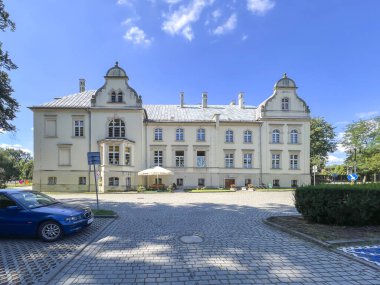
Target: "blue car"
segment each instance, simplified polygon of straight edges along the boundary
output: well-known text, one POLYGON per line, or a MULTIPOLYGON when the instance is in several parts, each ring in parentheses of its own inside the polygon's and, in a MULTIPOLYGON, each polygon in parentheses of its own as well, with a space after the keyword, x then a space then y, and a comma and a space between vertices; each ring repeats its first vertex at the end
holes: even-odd
POLYGON ((45 241, 53 242, 59 239, 64 235, 75 233, 88 226, 93 222, 94 218, 90 208, 85 206, 73 205, 65 204, 54 199, 42 193, 36 191, 18 190, 0 190, 0 236, 15 236, 38 237, 45 241))

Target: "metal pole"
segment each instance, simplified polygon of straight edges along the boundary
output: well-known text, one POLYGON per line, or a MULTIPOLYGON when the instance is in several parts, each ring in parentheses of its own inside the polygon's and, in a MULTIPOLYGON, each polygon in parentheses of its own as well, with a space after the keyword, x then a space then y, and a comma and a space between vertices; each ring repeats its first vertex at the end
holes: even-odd
POLYGON ((99 207, 98 192, 98 188, 97 179, 96 175, 95 164, 93 164, 94 168, 94 176, 95 182, 96 194, 97 204, 97 208, 99 211, 99 207))
POLYGON ((313 171, 314 177, 314 186, 316 186, 316 182, 315 179, 316 181, 315 171, 313 171))
POLYGON ((356 153, 357 155, 357 150, 358 149, 354 148, 354 173, 357 174, 356 170, 357 172, 357 164, 356 160, 357 158, 356 153))

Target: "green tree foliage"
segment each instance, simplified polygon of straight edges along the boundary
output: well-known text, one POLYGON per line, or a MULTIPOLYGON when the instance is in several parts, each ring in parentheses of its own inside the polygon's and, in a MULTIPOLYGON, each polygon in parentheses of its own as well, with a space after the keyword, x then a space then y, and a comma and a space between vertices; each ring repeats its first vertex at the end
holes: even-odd
MULTIPOLYGON (((2 46, 2 42, 0 40, 0 131, 15 131, 15 126, 10 122, 16 117, 15 113, 19 110, 19 105, 17 101, 12 97, 13 90, 10 84, 10 80, 7 71, 18 68, 11 60, 8 52, 3 50, 2 46)), ((9 14, 6 10, 2 0, 0 0, 0 31, 5 32, 8 28, 12 31, 16 30, 15 29, 15 23, 9 19, 9 14)))
POLYGON ((346 149, 347 156, 346 161, 347 164, 353 166, 356 158, 357 167, 358 173, 366 175, 376 173, 380 173, 380 117, 367 120, 360 120, 351 124, 347 125, 343 138, 342 144, 346 149))
POLYGON ((310 148, 311 146, 310 153, 310 159, 311 165, 317 165, 319 169, 323 169, 327 161, 329 152, 333 152, 336 150, 337 144, 335 140, 336 135, 334 129, 334 127, 323 118, 318 117, 311 119, 310 148))
POLYGON ((33 162, 32 158, 30 154, 21 150, 9 149, 10 148, 4 149, 0 148, 0 187, 4 188, 5 184, 9 181, 17 180, 21 178, 26 179, 31 179, 33 170, 33 162))

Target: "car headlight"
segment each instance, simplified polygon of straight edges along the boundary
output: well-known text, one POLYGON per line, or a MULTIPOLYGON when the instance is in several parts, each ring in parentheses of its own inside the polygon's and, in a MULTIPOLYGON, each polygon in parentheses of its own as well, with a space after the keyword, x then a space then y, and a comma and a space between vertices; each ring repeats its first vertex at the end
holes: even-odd
POLYGON ((73 222, 78 220, 79 219, 78 216, 73 216, 66 218, 65 221, 68 222, 73 222))

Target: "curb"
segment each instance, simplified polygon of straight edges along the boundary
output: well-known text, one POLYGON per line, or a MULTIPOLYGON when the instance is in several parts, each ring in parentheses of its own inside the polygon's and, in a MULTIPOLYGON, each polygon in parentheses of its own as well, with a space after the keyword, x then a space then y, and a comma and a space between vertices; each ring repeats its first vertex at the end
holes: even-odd
POLYGON ((269 221, 267 220, 268 218, 262 220, 263 223, 270 226, 294 236, 298 237, 307 241, 312 242, 330 251, 335 253, 346 257, 350 259, 358 262, 364 265, 371 267, 371 268, 376 270, 380 270, 380 267, 360 258, 356 257, 352 255, 339 250, 335 249, 332 244, 327 243, 319 240, 303 233, 293 230, 269 221))

